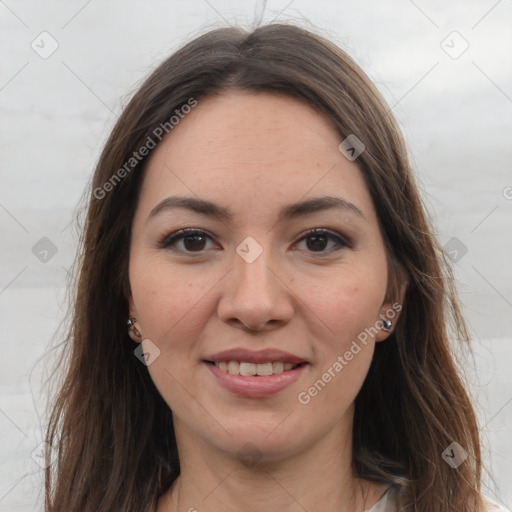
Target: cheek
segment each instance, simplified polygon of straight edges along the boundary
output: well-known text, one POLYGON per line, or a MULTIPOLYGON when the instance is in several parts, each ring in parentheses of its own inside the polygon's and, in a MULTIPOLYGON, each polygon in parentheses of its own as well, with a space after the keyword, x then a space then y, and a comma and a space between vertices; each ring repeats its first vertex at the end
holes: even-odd
POLYGON ((316 340, 315 353, 315 363, 310 379, 300 391, 296 401, 313 417, 323 416, 330 423, 339 421, 348 410, 355 399, 365 379, 373 357, 376 331, 372 331, 382 302, 383 292, 376 293, 377 288, 346 280, 342 283, 331 283, 330 288, 317 296, 317 302, 310 301, 311 310, 310 319, 317 327, 318 331, 313 334, 316 340))
POLYGON ((382 303, 383 294, 376 294, 374 289, 370 288, 365 285, 355 284, 351 286, 344 285, 342 289, 334 290, 335 296, 332 301, 329 311, 331 319, 332 329, 339 337, 338 339, 346 341, 349 338, 354 338, 364 329, 374 324, 382 303))
POLYGON ((386 293, 386 275, 380 276, 370 272, 358 271, 353 269, 334 273, 321 284, 311 282, 309 286, 304 286, 303 301, 313 318, 317 318, 316 325, 322 326, 322 335, 317 338, 326 340, 333 349, 340 350, 360 333, 366 329, 374 325, 378 317, 386 293))
MULTIPOLYGON (((214 285, 206 272, 198 279, 197 274, 174 268, 164 261, 158 261, 147 264, 134 258, 130 265, 130 276, 133 300, 137 311, 137 316, 145 339, 149 338, 160 350, 159 356, 148 366, 148 370, 155 385, 164 399, 172 410, 192 414, 190 395, 183 390, 193 389, 190 379, 191 367, 199 358, 199 342, 206 323, 213 313, 209 293, 214 285)), ((196 410, 194 414, 201 415, 201 410, 196 410)))
POLYGON ((365 268, 344 269, 333 274, 330 279, 322 284, 314 283, 304 286, 303 298, 308 328, 315 340, 315 377, 321 380, 329 390, 325 392, 322 401, 335 402, 339 404, 340 397, 345 396, 349 401, 353 399, 363 382, 372 359, 374 346, 374 338, 378 331, 376 326, 386 289, 386 274, 364 270, 372 267, 365 266, 365 268))
POLYGON ((159 261, 148 265, 139 265, 135 258, 130 266, 130 279, 133 298, 141 328, 145 337, 149 338, 160 346, 165 339, 166 346, 174 339, 177 344, 191 346, 188 339, 200 331, 206 318, 206 311, 209 307, 208 293, 215 284, 215 280, 205 272, 200 279, 185 270, 170 268, 168 263, 159 261))

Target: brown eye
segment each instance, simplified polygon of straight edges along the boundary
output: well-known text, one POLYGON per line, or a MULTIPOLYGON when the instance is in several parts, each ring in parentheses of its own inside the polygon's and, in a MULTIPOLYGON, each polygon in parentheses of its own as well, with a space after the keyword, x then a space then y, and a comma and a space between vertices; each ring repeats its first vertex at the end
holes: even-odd
POLYGON ((299 243, 306 241, 306 251, 326 254, 338 250, 343 247, 350 247, 350 244, 342 237, 338 234, 325 229, 317 229, 308 231, 299 241, 299 243), (329 247, 330 242, 331 246, 329 247))
POLYGON ((327 236, 323 235, 313 235, 315 236, 308 237, 307 240, 306 244, 309 250, 316 251, 323 251, 326 247, 328 243, 329 240, 327 236))
POLYGON ((165 237, 159 244, 159 248, 174 250, 180 252, 193 252, 197 253, 202 252, 206 245, 208 240, 211 239, 204 231, 195 229, 183 229, 165 237))
POLYGON ((201 235, 191 235, 183 238, 183 244, 187 251, 195 251, 203 249, 205 245, 205 237, 201 235))

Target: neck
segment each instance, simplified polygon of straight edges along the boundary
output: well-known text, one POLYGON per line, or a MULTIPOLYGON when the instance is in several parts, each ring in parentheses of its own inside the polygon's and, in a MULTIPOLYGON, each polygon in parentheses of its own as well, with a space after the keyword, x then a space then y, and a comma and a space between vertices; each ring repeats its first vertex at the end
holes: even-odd
POLYGON ((193 512, 203 510, 210 512, 237 512, 241 510, 252 512, 264 510, 270 512, 300 512, 318 510, 320 504, 322 512, 361 512, 370 509, 387 487, 356 478, 352 472, 351 428, 340 428, 329 433, 314 445, 292 456, 277 461, 261 460, 256 463, 244 463, 234 456, 202 442, 177 424, 175 428, 182 462, 180 475, 171 488, 159 501, 158 512, 193 512), (184 449, 180 451, 180 443, 184 449))

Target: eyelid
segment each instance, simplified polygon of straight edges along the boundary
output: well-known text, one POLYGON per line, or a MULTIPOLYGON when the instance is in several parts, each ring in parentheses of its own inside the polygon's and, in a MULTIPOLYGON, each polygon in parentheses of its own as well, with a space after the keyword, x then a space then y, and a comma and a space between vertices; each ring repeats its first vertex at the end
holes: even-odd
MULTIPOLYGON (((308 237, 316 235, 323 235, 327 236, 336 241, 341 247, 345 247, 352 248, 353 245, 349 238, 337 232, 327 228, 312 228, 300 234, 296 243, 297 243, 308 237)), ((323 254, 327 254, 333 251, 332 249, 329 251, 322 251, 318 252, 312 251, 311 254, 315 254, 315 253, 319 255, 323 254)))
MULTIPOLYGON (((168 249, 170 245, 174 242, 180 241, 188 236, 200 235, 210 239, 214 241, 214 237, 204 230, 200 228, 184 228, 179 230, 178 230, 164 236, 159 240, 157 244, 159 249, 168 249)), ((194 254, 194 251, 185 251, 186 254, 194 254)), ((199 251, 195 254, 199 254, 204 251, 199 251)))
MULTIPOLYGON (((189 236, 200 235, 215 242, 215 237, 203 229, 199 228, 189 228, 181 229, 166 235, 158 241, 158 249, 166 249, 189 256, 196 257, 201 256, 207 250, 193 251, 189 251, 176 249, 175 244, 189 236)), ((336 231, 326 228, 313 228, 305 231, 298 235, 297 240, 294 244, 295 245, 310 237, 317 235, 323 235, 335 242, 336 246, 328 250, 322 251, 305 251, 308 255, 313 255, 317 257, 327 256, 344 248, 353 249, 353 244, 350 239, 336 231)), ((298 250, 294 246, 293 251, 298 250)))

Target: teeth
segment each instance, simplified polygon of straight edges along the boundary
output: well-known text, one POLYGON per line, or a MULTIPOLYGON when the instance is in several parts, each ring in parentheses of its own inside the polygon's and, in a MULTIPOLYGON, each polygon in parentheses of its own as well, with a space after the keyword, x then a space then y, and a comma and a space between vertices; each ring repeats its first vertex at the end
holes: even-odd
POLYGON ((240 375, 247 376, 251 376, 256 375, 257 371, 256 366, 256 364, 250 363, 241 362, 239 366, 239 371, 240 375))
POLYGON ((230 361, 228 364, 228 372, 233 375, 239 375, 239 371, 240 367, 239 363, 235 361, 230 361))
POLYGON ((283 370, 284 372, 284 363, 282 362, 273 362, 272 365, 272 369, 273 373, 281 373, 283 370))
POLYGON ((232 375, 251 376, 259 375, 257 376, 268 376, 281 373, 284 371, 288 371, 298 366, 297 364, 289 363, 284 363, 279 361, 273 362, 259 363, 257 364, 253 363, 233 361, 225 362, 214 362, 214 364, 220 369, 228 372, 232 375))
POLYGON ((273 366, 271 362, 267 363, 257 364, 256 367, 257 375, 262 376, 268 376, 273 374, 273 366))

